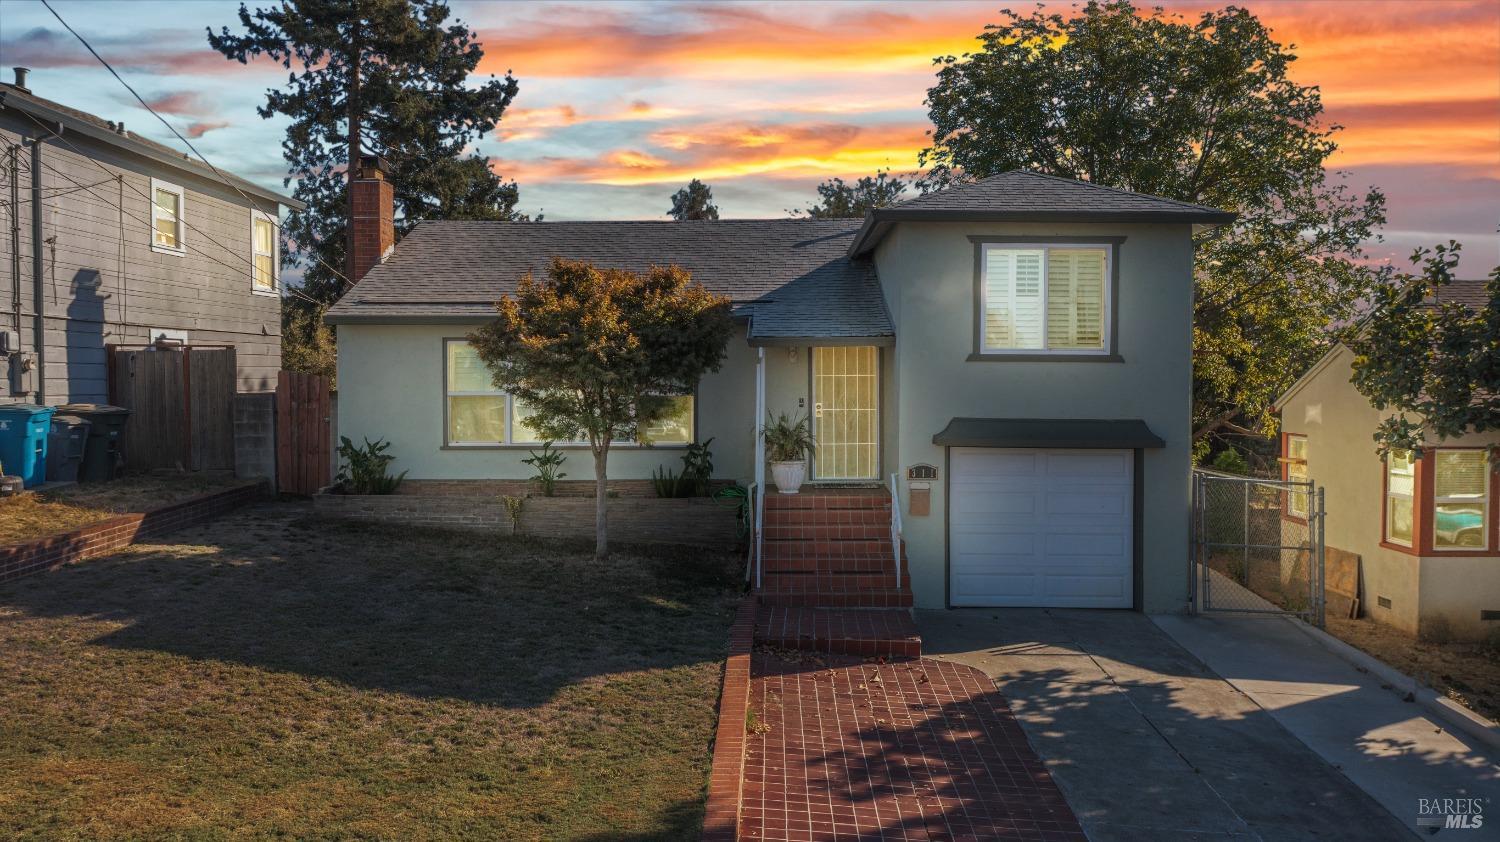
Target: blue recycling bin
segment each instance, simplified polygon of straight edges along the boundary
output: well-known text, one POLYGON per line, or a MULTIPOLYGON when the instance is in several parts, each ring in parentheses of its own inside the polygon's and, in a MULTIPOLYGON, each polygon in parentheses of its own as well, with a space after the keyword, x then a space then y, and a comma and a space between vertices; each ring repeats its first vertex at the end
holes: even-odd
POLYGON ((0 405, 0 467, 6 475, 21 476, 25 488, 41 485, 45 480, 46 471, 47 441, 54 409, 30 404, 0 405))

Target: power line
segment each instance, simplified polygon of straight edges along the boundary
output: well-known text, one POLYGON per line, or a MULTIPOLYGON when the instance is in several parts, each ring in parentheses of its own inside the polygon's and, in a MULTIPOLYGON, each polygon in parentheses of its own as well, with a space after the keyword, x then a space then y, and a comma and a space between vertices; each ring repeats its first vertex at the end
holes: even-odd
MULTIPOLYGON (((150 228, 154 227, 153 221, 125 209, 123 204, 118 204, 92 190, 93 185, 83 185, 65 172, 43 161, 43 168, 75 185, 75 189, 66 192, 88 191, 89 195, 150 228)), ((222 243, 178 215, 176 219, 189 229, 201 235, 210 242, 226 252, 237 257, 252 268, 246 275, 254 285, 253 261, 222 243)), ((203 257, 237 274, 245 270, 226 263, 200 248, 194 247, 184 238, 182 245, 184 249, 191 250, 203 257)), ((282 289, 317 306, 322 304, 294 287, 282 285, 282 289)), ((133 185, 128 185, 134 192, 149 200, 151 198, 133 185)), ((125 179, 120 174, 110 174, 122 185, 126 185, 125 179)), ((20 149, 18 144, 6 142, 7 149, 20 149)), ((87 158, 88 156, 69 142, 74 151, 87 158)), ((88 159, 108 173, 101 163, 88 159)))
MULTIPOLYGON (((84 37, 71 27, 51 5, 47 0, 40 0, 43 4, 54 16, 91 54, 102 65, 128 90, 141 106, 159 121, 207 166, 212 170, 217 177, 249 203, 252 207, 256 206, 254 201, 216 167, 186 138, 164 118, 151 107, 144 99, 92 46, 84 37)), ((344 274, 331 266, 309 250, 309 254, 321 265, 343 281, 345 288, 352 286, 352 281, 344 274)), ((281 228, 278 222, 273 220, 271 224, 280 232, 281 228)))

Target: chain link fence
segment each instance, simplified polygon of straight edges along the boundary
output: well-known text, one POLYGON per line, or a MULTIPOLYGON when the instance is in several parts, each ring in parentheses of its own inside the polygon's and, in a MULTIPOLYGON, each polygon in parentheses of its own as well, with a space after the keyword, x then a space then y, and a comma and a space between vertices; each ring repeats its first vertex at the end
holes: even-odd
POLYGON ((1190 566, 1190 582, 1195 612, 1291 614, 1322 627, 1324 595, 1323 492, 1315 483, 1239 476, 1200 469, 1193 472, 1193 562, 1190 566))

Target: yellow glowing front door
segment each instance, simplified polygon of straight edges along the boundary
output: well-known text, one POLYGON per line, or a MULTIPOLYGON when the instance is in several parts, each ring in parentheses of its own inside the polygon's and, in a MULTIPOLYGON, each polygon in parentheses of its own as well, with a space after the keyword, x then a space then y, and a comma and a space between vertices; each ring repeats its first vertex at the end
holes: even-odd
POLYGON ((815 347, 812 356, 813 430, 816 439, 814 477, 821 480, 862 480, 878 478, 879 434, 879 349, 871 346, 850 346, 846 347, 815 347))

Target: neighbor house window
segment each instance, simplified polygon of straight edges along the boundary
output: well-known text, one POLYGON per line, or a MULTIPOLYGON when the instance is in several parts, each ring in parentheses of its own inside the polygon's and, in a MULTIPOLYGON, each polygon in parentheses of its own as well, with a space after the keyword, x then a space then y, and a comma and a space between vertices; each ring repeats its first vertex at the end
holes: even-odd
POLYGON ((1415 468, 1411 452, 1402 450, 1392 450, 1386 458, 1385 507, 1385 538, 1388 542, 1411 547, 1413 539, 1413 497, 1415 489, 1415 468))
POLYGON ((505 444, 508 395, 494 387, 490 370, 469 343, 461 340, 445 342, 447 442, 451 444, 505 444))
POLYGON ((276 292, 278 271, 276 226, 275 217, 258 210, 251 210, 252 273, 252 288, 254 292, 271 293, 276 292))
POLYGON ((983 247, 982 258, 980 351, 999 354, 1026 352, 1104 353, 1108 348, 1107 303, 1109 299, 1109 248, 1104 246, 1018 246, 990 244, 983 247))
MULTIPOLYGON (((541 445, 546 439, 531 423, 535 411, 523 401, 494 387, 491 371, 467 340, 445 340, 445 367, 447 414, 446 443, 454 445, 541 445)), ((643 429, 641 437, 643 443, 667 445, 687 444, 694 440, 694 398, 690 396, 671 397, 671 406, 665 415, 643 429)), ((588 445, 587 438, 573 440, 551 439, 556 445, 588 445)))
MULTIPOLYGON (((1307 455, 1307 439, 1305 435, 1287 434, 1285 439, 1286 443, 1285 466, 1285 477, 1288 481, 1304 483, 1308 482, 1307 455)), ((1308 518, 1310 498, 1308 490, 1289 490, 1287 501, 1288 514, 1300 518, 1308 518)))
POLYGON ((151 246, 153 250, 180 254, 185 252, 184 224, 183 219, 185 211, 183 187, 152 178, 152 237, 151 246))
POLYGON ((1490 468, 1485 450, 1453 449, 1436 449, 1434 457, 1434 511, 1432 532, 1434 549, 1486 549, 1489 500, 1488 492, 1490 468))

